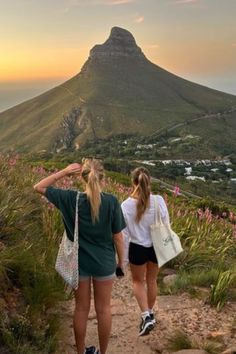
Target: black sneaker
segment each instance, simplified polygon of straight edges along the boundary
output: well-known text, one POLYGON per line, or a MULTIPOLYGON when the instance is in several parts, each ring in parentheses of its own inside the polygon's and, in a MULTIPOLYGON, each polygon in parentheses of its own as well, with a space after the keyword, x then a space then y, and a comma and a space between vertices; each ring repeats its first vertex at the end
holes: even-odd
POLYGON ((88 347, 85 349, 85 354, 99 354, 99 351, 96 350, 96 347, 92 346, 88 347))
POLYGON ((150 316, 148 316, 144 319, 146 320, 142 319, 140 326, 139 336, 143 336, 149 334, 150 331, 154 328, 154 324, 153 324, 151 319, 150 316))
POLYGON ((153 325, 155 325, 157 321, 156 320, 153 313, 149 313, 151 314, 149 315, 152 321, 153 325))

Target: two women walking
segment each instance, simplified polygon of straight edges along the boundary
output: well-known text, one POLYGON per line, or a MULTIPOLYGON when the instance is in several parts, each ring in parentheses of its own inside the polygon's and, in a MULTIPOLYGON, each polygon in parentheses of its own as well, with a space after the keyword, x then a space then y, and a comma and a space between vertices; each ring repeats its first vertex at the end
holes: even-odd
MULTIPOLYGON (((116 266, 124 270, 124 256, 125 252, 124 239, 129 245, 129 260, 133 283, 133 291, 140 308, 142 321, 140 327, 139 335, 146 335, 152 330, 156 321, 153 310, 157 294, 157 281, 158 266, 150 235, 150 225, 154 219, 154 204, 150 186, 150 174, 145 168, 137 168, 132 175, 133 192, 129 198, 123 202, 121 207, 116 197, 111 194, 102 191, 104 175, 103 165, 96 159, 85 159, 82 166, 75 163, 37 183, 34 187, 36 191, 42 194, 61 211, 68 238, 73 239, 75 219, 75 211, 77 191, 60 189, 51 186, 58 180, 68 175, 75 174, 81 174, 84 185, 84 192, 80 192, 78 205, 79 225, 79 286, 75 293, 74 330, 77 349, 78 354, 106 354, 111 328, 111 299, 112 287, 115 276, 116 266), (85 348, 85 338, 91 299, 91 286, 93 286, 95 308, 98 324, 99 351, 94 346, 85 348)), ((162 220, 169 222, 168 212, 164 200, 159 196, 162 220)))

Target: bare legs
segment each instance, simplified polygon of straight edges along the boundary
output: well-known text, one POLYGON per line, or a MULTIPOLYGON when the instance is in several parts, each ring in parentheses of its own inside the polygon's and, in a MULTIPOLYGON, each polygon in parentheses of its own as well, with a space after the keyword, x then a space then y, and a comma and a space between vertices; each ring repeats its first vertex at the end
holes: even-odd
POLYGON ((148 262, 147 265, 146 278, 147 290, 147 294, 148 308, 152 310, 156 301, 157 295, 157 277, 159 272, 159 268, 158 267, 155 263, 151 262, 148 262))
POLYGON ((87 324, 88 316, 90 308, 91 290, 91 281, 90 279, 88 280, 80 281, 79 286, 79 287, 75 292, 75 300, 74 323, 74 331, 77 349, 78 354, 84 354, 85 348, 85 340, 87 324))
POLYGON ((157 285, 156 280, 157 282, 158 269, 159 271, 157 264, 150 262, 146 263, 146 264, 139 266, 131 264, 130 263, 130 267, 132 275, 133 283, 133 291, 139 306, 142 312, 149 310, 147 309, 152 309, 155 303, 157 294, 157 285), (144 286, 147 285, 147 289, 146 286, 144 286))
POLYGON ((132 272, 133 286, 133 290, 135 297, 142 312, 148 310, 147 294, 145 286, 145 278, 146 268, 146 264, 139 266, 131 264, 130 263, 131 274, 132 272))
MULTIPOLYGON (((110 304, 113 280, 109 280, 103 281, 93 280, 95 309, 97 314, 98 326, 98 334, 101 354, 105 354, 108 344, 111 328, 111 324, 112 320, 111 313, 110 304)), ((75 300, 76 302, 74 316, 74 330, 77 349, 78 354, 84 354, 85 346, 85 340, 88 316, 89 315, 91 296, 91 280, 86 280, 80 281, 79 288, 75 292, 75 300)))
POLYGON ((111 294, 112 290, 113 280, 109 280, 103 281, 93 280, 94 290, 94 294, 95 308, 97 316, 98 324, 98 333, 100 349, 101 354, 105 354, 107 349, 111 328, 112 320, 110 303, 111 299, 111 294))

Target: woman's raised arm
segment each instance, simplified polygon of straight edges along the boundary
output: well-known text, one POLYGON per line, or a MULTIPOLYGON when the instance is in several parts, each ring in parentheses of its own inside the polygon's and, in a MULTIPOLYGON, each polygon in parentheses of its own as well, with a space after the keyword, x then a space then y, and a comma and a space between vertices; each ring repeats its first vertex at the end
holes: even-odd
POLYGON ((34 190, 43 195, 46 193, 46 188, 52 185, 57 181, 62 178, 68 175, 79 173, 81 170, 81 165, 77 163, 75 163, 68 165, 66 168, 59 171, 41 180, 41 181, 34 185, 34 190))

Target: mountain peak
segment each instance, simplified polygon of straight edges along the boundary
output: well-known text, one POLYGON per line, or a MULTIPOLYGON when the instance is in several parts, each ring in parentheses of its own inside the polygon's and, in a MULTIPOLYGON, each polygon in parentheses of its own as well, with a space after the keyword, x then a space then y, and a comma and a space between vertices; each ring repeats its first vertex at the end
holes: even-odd
POLYGON ((130 45, 137 46, 133 35, 132 34, 132 33, 127 30, 116 26, 111 29, 110 35, 107 41, 122 42, 128 43, 128 41, 130 45))
POLYGON ((104 43, 100 45, 96 45, 91 49, 90 54, 90 59, 105 59, 111 57, 133 57, 141 59, 145 59, 145 57, 141 50, 137 45, 135 39, 132 34, 128 31, 122 28, 118 27, 113 27, 109 37, 104 43))

